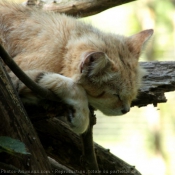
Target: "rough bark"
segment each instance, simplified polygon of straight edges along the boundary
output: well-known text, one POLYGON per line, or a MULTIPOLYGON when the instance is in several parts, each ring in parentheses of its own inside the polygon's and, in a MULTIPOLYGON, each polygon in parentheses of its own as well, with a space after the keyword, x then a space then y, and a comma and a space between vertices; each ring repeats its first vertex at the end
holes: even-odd
POLYGON ((29 174, 33 171, 36 174, 42 174, 42 172, 45 174, 60 174, 60 172, 64 172, 65 175, 71 174, 76 175, 75 173, 71 172, 71 170, 58 163, 54 161, 50 158, 48 159, 46 154, 35 131, 31 122, 28 118, 26 113, 9 79, 7 75, 5 70, 2 65, 2 61, 0 59, 0 122, 0 136, 8 136, 19 140, 23 142, 26 146, 27 151, 31 155, 18 155, 18 157, 12 156, 6 153, 0 153, 0 168, 1 172, 6 172, 10 170, 14 174, 19 174, 19 169, 21 174, 29 174))
POLYGON ((160 62, 157 61, 153 62, 144 62, 140 63, 141 66, 146 69, 148 73, 144 78, 143 81, 143 85, 141 89, 140 87, 140 92, 138 97, 137 100, 134 101, 132 105, 135 106, 142 107, 140 106, 145 106, 149 104, 153 104, 155 106, 159 103, 165 102, 167 101, 164 93, 167 92, 174 91, 175 89, 175 62, 173 61, 168 61, 160 62))
POLYGON ((21 141, 25 144, 30 155, 21 155, 17 158, 14 156, 8 156, 5 154, 1 154, 0 158, 0 162, 2 162, 7 164, 11 164, 17 168, 17 169, 24 170, 34 171, 38 170, 40 172, 38 174, 45 171, 47 175, 48 174, 52 174, 52 170, 46 154, 33 127, 24 110, 22 105, 15 92, 9 80, 7 75, 4 70, 2 66, 2 62, 0 59, 0 122, 0 136, 8 136, 12 138, 17 139, 21 141))
POLYGON ((35 0, 27 0, 30 2, 28 3, 30 6, 36 4, 41 8, 45 10, 53 11, 61 13, 65 13, 69 15, 81 17, 84 17, 96 14, 113 7, 130 2, 134 1, 136 0, 77 0, 65 0, 63 1, 55 0, 47 2, 47 1, 40 0, 39 4, 38 2, 37 4, 35 0))
MULTIPOLYGON (((64 127, 65 124, 61 123, 57 118, 66 115, 65 111, 67 111, 64 105, 49 102, 50 106, 45 104, 46 107, 30 107, 31 106, 26 107, 29 115, 32 120, 41 140, 42 143, 48 155, 55 159, 57 161, 66 166, 79 172, 84 172, 84 164, 81 162, 83 153, 81 148, 83 147, 81 138, 71 132, 68 128, 64 127)), ((175 90, 175 62, 145 62, 140 64, 147 70, 148 74, 144 78, 143 82, 144 86, 140 89, 140 95, 133 105, 143 106, 149 104, 156 104, 162 102, 167 102, 163 93, 175 90)), ((95 147, 98 165, 101 172, 105 171, 113 171, 117 174, 121 174, 124 172, 129 175, 134 173, 139 175, 139 173, 134 167, 129 165, 118 158, 110 154, 108 151, 96 144, 95 143, 95 147)))
MULTIPOLYGON (((45 109, 42 107, 31 110, 30 106, 26 107, 26 108, 31 119, 43 145, 48 155, 60 163, 71 169, 73 169, 75 173, 80 174, 86 172, 85 165, 83 159, 83 151, 82 149, 83 145, 81 137, 75 134, 66 127, 65 123, 61 122, 58 118, 59 118, 53 110, 57 108, 55 103, 56 107, 52 105, 52 107, 45 109), (43 115, 45 115, 45 111, 47 113, 46 117, 51 119, 42 120, 43 115)), ((140 175, 140 173, 136 170, 134 166, 130 166, 125 162, 113 155, 107 150, 103 148, 97 144, 95 144, 95 151, 99 168, 99 170, 89 169, 86 171, 90 174, 97 174, 99 173, 104 174, 112 172, 118 175, 124 174, 129 175, 140 175)), ((86 160, 85 163, 89 163, 86 160)), ((87 146, 89 145, 84 145, 87 146)))

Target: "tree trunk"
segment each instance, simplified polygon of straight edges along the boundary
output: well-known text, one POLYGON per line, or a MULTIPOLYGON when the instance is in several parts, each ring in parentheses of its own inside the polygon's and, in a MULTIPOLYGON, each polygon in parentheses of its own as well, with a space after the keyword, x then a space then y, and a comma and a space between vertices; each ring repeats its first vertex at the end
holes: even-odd
POLYGON ((8 164, 11 164, 17 168, 18 169, 23 170, 36 171, 40 172, 36 174, 41 174, 41 172, 46 172, 46 174, 52 174, 52 170, 46 154, 31 123, 26 114, 21 103, 17 96, 17 95, 12 87, 11 83, 8 78, 2 66, 2 62, 0 59, 0 121, 1 119, 0 126, 0 136, 8 136, 12 138, 17 139, 24 143, 25 144, 30 155, 19 155, 19 157, 11 156, 4 154, 1 153, 0 159, 0 163, 1 162, 8 164))

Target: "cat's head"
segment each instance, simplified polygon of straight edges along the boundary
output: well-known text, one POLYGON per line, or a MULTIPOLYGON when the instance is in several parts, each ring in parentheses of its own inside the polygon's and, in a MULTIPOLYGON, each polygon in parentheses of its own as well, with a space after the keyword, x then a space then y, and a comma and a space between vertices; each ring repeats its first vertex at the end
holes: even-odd
POLYGON ((145 73, 145 72, 139 65, 138 60, 141 53, 146 43, 153 33, 152 29, 148 30, 145 30, 139 33, 129 37, 120 36, 105 34, 101 40, 101 44, 95 43, 95 39, 93 43, 96 47, 83 53, 81 57, 81 63, 79 66, 81 76, 80 81, 87 93, 89 102, 94 108, 98 109, 107 115, 121 115, 129 112, 131 103, 137 96, 139 88, 141 84, 141 80, 145 73))

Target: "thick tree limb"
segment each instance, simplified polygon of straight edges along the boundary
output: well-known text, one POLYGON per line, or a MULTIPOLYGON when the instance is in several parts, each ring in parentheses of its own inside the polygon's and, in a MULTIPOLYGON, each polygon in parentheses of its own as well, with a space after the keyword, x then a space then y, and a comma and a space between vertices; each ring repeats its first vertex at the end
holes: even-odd
MULTIPOLYGON (((46 174, 52 174, 52 171, 51 167, 48 160, 44 150, 33 127, 24 110, 22 105, 19 100, 15 91, 12 87, 12 85, 8 79, 8 77, 5 71, 2 66, 2 61, 0 58, 0 122, 0 136, 8 136, 19 140, 25 144, 28 152, 31 154, 29 155, 20 155, 19 154, 20 158, 16 158, 16 157, 4 154, 1 153, 0 160, 0 162, 2 162, 7 164, 11 164, 18 169, 23 170, 35 171, 37 170, 40 172, 44 172, 45 170, 46 174), (49 172, 50 171, 51 173, 46 173, 49 172)), ((39 174, 41 173, 36 173, 39 174)))
MULTIPOLYGON (((10 83, 8 80, 7 73, 6 75, 5 70, 2 66, 2 62, 0 59, 0 122, 0 136, 7 136, 21 140, 25 144, 28 151, 32 155, 19 155, 18 157, 14 157, 10 155, 4 154, 4 156, 1 152, 0 160, 5 164, 0 163, 0 167, 5 173, 7 169, 12 172, 16 171, 18 175, 20 170, 22 175, 22 172, 35 172, 35 174, 42 174, 42 172, 45 174, 61 174, 59 173, 68 174, 75 174, 70 170, 65 167, 60 165, 61 164, 56 163, 51 159, 49 159, 52 167, 52 170, 46 156, 46 155, 39 141, 37 136, 34 131, 30 122, 27 117, 22 105, 10 83), (13 166, 8 166, 8 164, 15 165, 13 166)), ((28 173, 23 173, 26 174, 28 173)))
MULTIPOLYGON (((34 126, 37 131, 41 141, 48 155, 60 163, 74 170, 76 174, 86 172, 85 166, 81 163, 82 159, 82 146, 81 137, 80 137, 73 133, 67 128, 65 124, 58 120, 55 116, 57 115, 53 112, 53 108, 56 109, 56 103, 55 106, 51 106, 52 110, 46 110, 41 107, 36 109, 36 111, 34 107, 32 112, 30 107, 26 108, 30 117, 33 122, 34 126), (45 113, 49 116, 55 117, 45 120, 40 120, 45 113)), ((101 174, 106 174, 105 172, 113 171, 113 174, 121 175, 125 174, 128 175, 141 175, 134 167, 129 165, 125 162, 111 154, 109 151, 103 148, 97 144, 95 144, 95 151, 99 168, 101 174)), ((98 173, 98 171, 93 169, 88 169, 88 173, 91 174, 98 173)), ((87 146, 89 145, 84 145, 87 146)))
MULTIPOLYGON (((134 1, 136 0, 77 0, 63 0, 65 1, 55 0, 49 1, 49 3, 46 1, 40 0, 40 4, 39 2, 38 5, 39 7, 44 9, 45 10, 53 11, 61 13, 65 13, 69 15, 75 16, 84 17, 96 14, 113 7, 130 2, 134 1)), ((31 3, 28 4, 32 5, 31 0, 27 0, 31 3)), ((34 2, 34 0, 32 0, 32 1, 34 2)), ((34 4, 36 3, 32 3, 34 4)))
POLYGON ((140 93, 136 101, 133 102, 133 106, 140 106, 138 107, 149 105, 147 104, 152 104, 155 106, 159 103, 165 102, 167 101, 165 96, 164 94, 165 92, 174 91, 175 89, 175 61, 169 61, 161 62, 155 61, 157 62, 143 62, 139 64, 146 69, 148 73, 147 76, 144 77, 143 81, 143 85, 141 89, 140 88, 140 93))
MULTIPOLYGON (((133 101, 132 106, 139 106, 137 107, 145 106, 149 104, 153 104, 155 106, 159 103, 165 102, 167 101, 164 94, 165 92, 174 91, 175 89, 175 62, 171 61, 167 61, 169 62, 144 62, 140 63, 141 66, 147 70, 148 74, 144 77, 143 81, 143 85, 141 89, 138 97, 137 100, 133 101)), ((39 96, 44 99, 54 100, 55 101, 59 101, 59 98, 55 96, 52 92, 45 88, 41 87, 31 80, 16 64, 10 57, 6 52, 0 44, 0 55, 4 61, 10 68, 18 77, 27 86, 34 92, 39 96)))
MULTIPOLYGON (((168 61, 166 62, 144 62, 140 63, 141 66, 147 70, 148 74, 144 77, 143 81, 143 85, 140 91, 138 98, 132 104, 132 106, 140 106, 138 107, 149 105, 147 104, 152 104, 156 106, 158 102, 159 103, 166 102, 166 99, 164 94, 165 92, 174 91, 175 89, 175 62, 173 61, 168 61)), ((41 87, 30 79, 16 64, 10 57, 1 45, 0 46, 0 55, 3 60, 23 83, 39 96, 44 99, 54 100, 55 101, 59 101, 59 98, 55 96, 52 92, 45 88, 41 87)))

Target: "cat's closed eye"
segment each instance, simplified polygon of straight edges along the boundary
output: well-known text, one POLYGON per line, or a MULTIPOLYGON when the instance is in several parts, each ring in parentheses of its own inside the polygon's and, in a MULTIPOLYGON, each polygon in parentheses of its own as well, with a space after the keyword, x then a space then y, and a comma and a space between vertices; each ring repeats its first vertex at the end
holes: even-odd
POLYGON ((115 96, 121 101, 122 101, 119 94, 112 94, 115 96))

